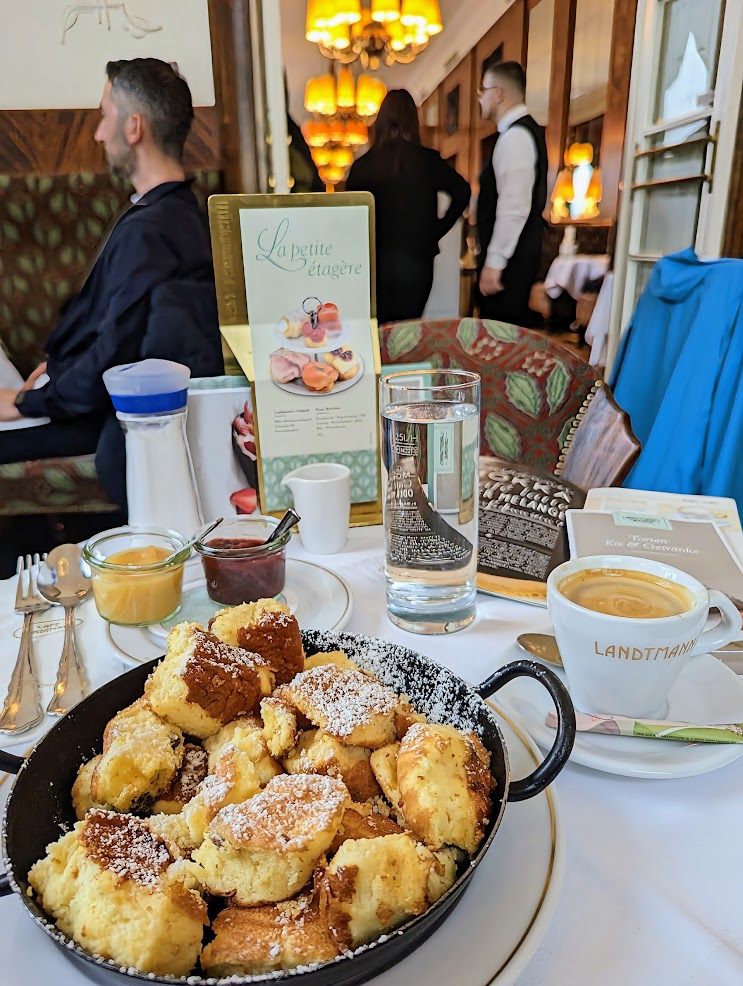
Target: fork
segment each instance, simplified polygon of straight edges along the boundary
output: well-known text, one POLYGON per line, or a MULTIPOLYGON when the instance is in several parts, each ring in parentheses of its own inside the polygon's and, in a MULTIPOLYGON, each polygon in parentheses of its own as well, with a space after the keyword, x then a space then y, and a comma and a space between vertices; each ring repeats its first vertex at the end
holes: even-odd
POLYGON ((15 605, 15 612, 25 615, 17 659, 13 671, 7 695, 0 716, 0 732, 19 733, 37 725, 44 717, 44 711, 41 704, 38 681, 32 664, 32 623, 34 614, 50 608, 50 603, 38 595, 36 583, 40 562, 46 559, 46 554, 35 554, 32 559, 30 555, 18 557, 18 581, 15 605), (24 591, 24 573, 26 577, 26 588, 24 591))

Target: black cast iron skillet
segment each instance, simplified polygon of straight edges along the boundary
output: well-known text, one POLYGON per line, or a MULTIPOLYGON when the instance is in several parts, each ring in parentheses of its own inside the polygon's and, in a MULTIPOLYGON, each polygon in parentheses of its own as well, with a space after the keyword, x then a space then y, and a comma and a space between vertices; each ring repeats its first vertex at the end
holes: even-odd
MULTIPOLYGON (((506 665, 473 690, 451 672, 410 649, 372 638, 340 633, 304 631, 303 638, 307 654, 342 649, 363 668, 371 672, 396 691, 407 694, 416 709, 433 721, 475 730, 491 754, 491 770, 495 781, 492 812, 483 842, 470 865, 466 865, 453 886, 428 911, 399 928, 383 941, 363 947, 354 953, 300 974, 303 986, 345 986, 366 981, 402 959, 428 938, 447 916, 469 884, 475 868, 493 841, 507 803, 536 796, 555 778, 569 758, 575 736, 575 716, 570 698, 560 679, 540 664, 523 660, 506 665), (495 716, 483 700, 518 675, 536 678, 549 692, 557 709, 558 727, 554 745, 541 765, 523 779, 511 781, 507 750, 495 716)), ((112 961, 93 957, 63 935, 27 891, 27 871, 75 821, 70 792, 80 763, 101 752, 103 731, 110 718, 141 696, 146 679, 157 661, 132 670, 105 684, 56 723, 25 760, 0 751, 0 769, 18 773, 9 796, 3 828, 3 853, 7 874, 0 877, 0 895, 16 891, 33 919, 89 977, 99 983, 123 985, 124 979, 163 983, 203 983, 198 976, 178 980, 173 977, 160 978, 120 967, 112 961)), ((268 977, 246 977, 244 982, 255 982, 268 977)))

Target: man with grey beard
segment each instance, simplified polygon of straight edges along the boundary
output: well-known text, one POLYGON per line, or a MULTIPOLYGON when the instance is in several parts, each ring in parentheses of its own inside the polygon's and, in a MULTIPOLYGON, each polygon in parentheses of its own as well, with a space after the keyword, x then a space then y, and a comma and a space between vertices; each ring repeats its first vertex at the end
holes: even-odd
MULTIPOLYGON (((187 180, 181 160, 194 115, 190 90, 185 80, 167 62, 148 58, 109 62, 95 139, 103 146, 111 173, 129 179, 134 189, 129 208, 121 214, 94 256, 82 287, 70 301, 46 343, 47 361, 35 370, 20 390, 0 389, 0 421, 50 417, 49 425, 0 432, 0 463, 95 452, 104 421, 111 416, 111 405, 101 374, 111 366, 141 359, 143 342, 157 313, 157 291, 167 284, 203 284, 208 302, 214 298, 212 259, 207 224, 187 180)), ((175 325, 167 325, 165 334, 177 331, 175 325)))

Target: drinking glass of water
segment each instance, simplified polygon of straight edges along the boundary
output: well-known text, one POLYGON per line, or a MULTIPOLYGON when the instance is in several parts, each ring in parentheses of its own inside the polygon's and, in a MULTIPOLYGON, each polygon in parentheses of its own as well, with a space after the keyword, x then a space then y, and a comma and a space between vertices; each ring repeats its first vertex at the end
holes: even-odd
POLYGON ((457 631, 473 621, 475 613, 477 554, 480 378, 475 372, 453 370, 419 370, 396 373, 383 377, 380 386, 386 554, 385 569, 388 613, 392 622, 411 632, 434 634, 457 631))

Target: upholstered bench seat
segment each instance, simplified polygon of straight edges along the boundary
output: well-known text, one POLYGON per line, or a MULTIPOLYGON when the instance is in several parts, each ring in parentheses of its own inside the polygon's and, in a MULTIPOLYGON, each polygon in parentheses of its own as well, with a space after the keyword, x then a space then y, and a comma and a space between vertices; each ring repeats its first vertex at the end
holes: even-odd
POLYGON ((108 498, 97 478, 95 468, 95 455, 89 455, 54 458, 0 465, 0 516, 10 516, 67 513, 97 513, 114 512, 118 509, 108 498))

